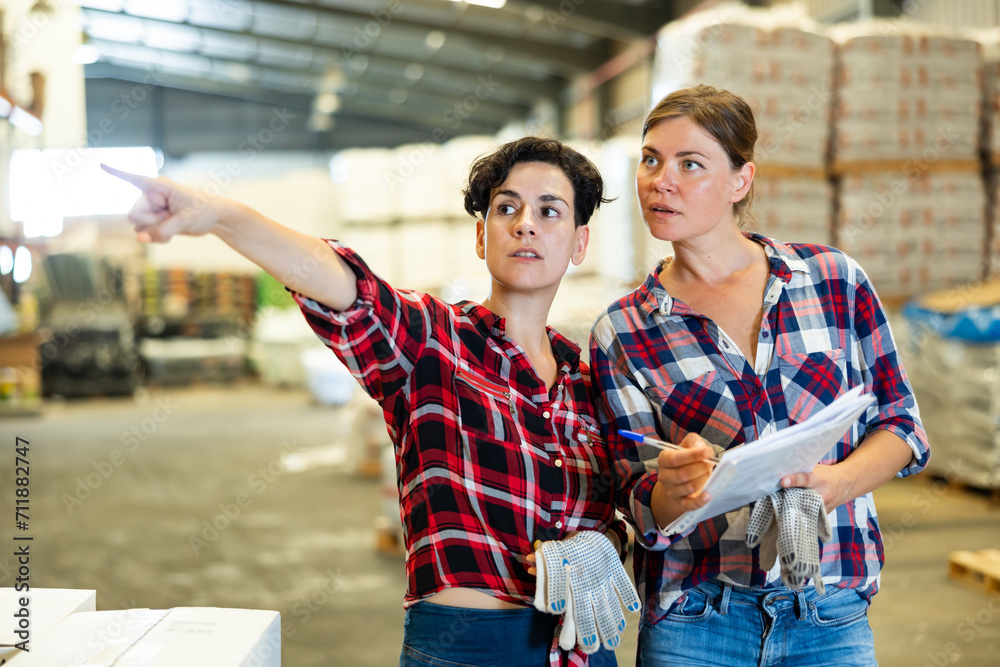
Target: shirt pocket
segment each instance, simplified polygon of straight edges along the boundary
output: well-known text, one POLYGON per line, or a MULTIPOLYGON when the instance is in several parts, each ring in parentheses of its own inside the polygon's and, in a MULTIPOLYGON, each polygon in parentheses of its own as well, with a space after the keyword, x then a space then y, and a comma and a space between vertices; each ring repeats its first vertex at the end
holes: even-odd
POLYGON ((782 390, 785 400, 789 424, 799 423, 807 419, 816 412, 832 402, 849 388, 846 371, 846 355, 844 349, 833 349, 810 353, 778 354, 778 363, 782 390))
POLYGON ((514 423, 515 410, 510 387, 500 384, 469 368, 459 367, 456 371, 456 393, 461 429, 498 441, 520 441, 520 436, 514 423))
POLYGON ((524 446, 520 427, 517 422, 510 388, 500 384, 481 373, 463 366, 456 370, 455 385, 461 441, 458 457, 459 474, 464 481, 465 500, 480 523, 480 528, 469 532, 489 536, 503 547, 519 552, 527 542, 524 508, 535 504, 535 494, 526 481, 536 479, 532 448, 524 446))
POLYGON ((734 442, 743 442, 743 428, 733 394, 717 370, 713 370, 692 379, 679 382, 668 386, 654 385, 647 386, 645 391, 659 422, 661 433, 668 442, 679 443, 689 431, 697 433, 709 442, 726 448, 734 442))

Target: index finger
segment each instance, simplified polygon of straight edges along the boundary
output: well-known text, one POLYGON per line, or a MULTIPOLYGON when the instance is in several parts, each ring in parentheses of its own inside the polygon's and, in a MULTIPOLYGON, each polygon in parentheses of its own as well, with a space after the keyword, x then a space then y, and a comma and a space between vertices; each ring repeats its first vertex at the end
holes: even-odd
POLYGON ((149 177, 120 170, 101 163, 100 165, 103 170, 111 175, 121 179, 145 191, 153 184, 155 179, 149 177))
POLYGON ((658 457, 658 463, 667 467, 675 468, 695 463, 706 462, 713 456, 713 452, 711 448, 703 444, 682 444, 680 449, 662 450, 658 457))

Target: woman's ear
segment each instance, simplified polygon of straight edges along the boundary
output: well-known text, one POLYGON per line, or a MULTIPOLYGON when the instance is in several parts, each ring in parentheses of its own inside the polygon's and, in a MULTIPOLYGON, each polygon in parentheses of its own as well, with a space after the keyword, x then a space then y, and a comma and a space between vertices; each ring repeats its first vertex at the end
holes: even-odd
POLYGON ((485 260, 486 256, 485 251, 485 219, 477 219, 476 224, 476 251, 479 258, 485 260))
POLYGON ((573 265, 580 265, 585 258, 589 240, 589 225, 582 225, 576 228, 576 236, 574 252, 571 258, 573 265))
POLYGON ((755 173, 755 164, 752 162, 746 162, 739 170, 734 173, 734 193, 730 203, 735 203, 740 201, 745 197, 751 186, 755 173))

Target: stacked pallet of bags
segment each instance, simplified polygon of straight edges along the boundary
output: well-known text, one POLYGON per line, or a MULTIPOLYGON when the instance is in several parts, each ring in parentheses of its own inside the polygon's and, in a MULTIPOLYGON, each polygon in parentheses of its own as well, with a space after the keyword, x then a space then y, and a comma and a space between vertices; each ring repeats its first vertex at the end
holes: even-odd
POLYGON ((988 258, 988 274, 993 275, 1000 274, 1000 195, 1000 27, 974 32, 983 50, 983 75, 984 97, 982 133, 982 152, 986 166, 986 183, 989 193, 989 218, 992 229, 988 258))
POLYGON ((973 39, 932 31, 917 24, 872 21, 840 26, 830 31, 837 44, 836 97, 834 108, 832 153, 833 169, 838 178, 838 211, 835 228, 835 244, 860 261, 883 297, 903 297, 933 289, 972 282, 982 276, 986 238, 986 195, 979 158, 981 103, 981 50, 973 39))
POLYGON ((759 133, 757 145, 754 214, 749 229, 781 240, 830 244, 831 240, 832 194, 826 175, 833 87, 834 43, 796 6, 758 10, 731 2, 666 25, 660 32, 654 60, 653 103, 674 90, 701 83, 727 89, 745 98, 754 109, 759 133))
POLYGON ((933 454, 929 467, 930 471, 949 480, 984 489, 1000 489, 1000 334, 1000 283, 994 281, 980 285, 947 290, 929 295, 920 301, 909 304, 904 311, 905 320, 897 333, 907 370, 916 395, 933 454))
POLYGON ((397 287, 420 290, 454 301, 465 298, 483 299, 489 288, 487 273, 475 254, 475 222, 464 210, 463 190, 470 166, 476 158, 497 148, 497 140, 491 136, 470 135, 452 139, 445 143, 404 144, 393 149, 350 149, 338 153, 331 162, 331 176, 335 184, 339 209, 337 217, 345 227, 341 237, 361 255, 375 272, 397 287))

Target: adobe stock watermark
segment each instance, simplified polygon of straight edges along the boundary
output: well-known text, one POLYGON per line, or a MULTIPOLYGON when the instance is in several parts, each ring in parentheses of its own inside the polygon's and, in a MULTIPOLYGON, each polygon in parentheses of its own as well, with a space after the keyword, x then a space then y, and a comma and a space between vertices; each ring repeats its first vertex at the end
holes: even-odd
POLYGON ((944 479, 937 479, 930 486, 919 491, 911 496, 911 504, 916 509, 904 511, 896 521, 882 527, 881 532, 884 552, 888 552, 903 538, 908 530, 919 524, 919 517, 926 515, 948 490, 951 481, 967 478, 970 471, 964 459, 953 459, 948 461, 947 469, 944 473, 944 479))
POLYGON ((256 132, 248 135, 237 147, 236 152, 242 160, 230 159, 223 168, 210 171, 208 175, 209 182, 196 191, 190 208, 184 209, 182 216, 186 218, 192 218, 205 210, 214 198, 219 196, 232 182, 233 178, 242 174, 244 165, 253 162, 259 153, 265 151, 278 135, 285 131, 297 115, 285 107, 279 109, 274 107, 265 126, 256 132))
POLYGON ((775 132, 757 147, 755 161, 765 162, 769 156, 780 151, 786 141, 818 114, 825 116, 825 112, 829 105, 833 94, 832 89, 824 90, 814 84, 809 88, 809 94, 804 102, 798 106, 785 112, 777 122, 775 132))
POLYGON ((239 492, 232 500, 219 503, 219 512, 213 516, 202 521, 200 533, 188 535, 188 543, 194 555, 198 556, 212 544, 242 516, 244 511, 252 505, 255 498, 260 496, 278 479, 288 471, 282 459, 300 451, 296 441, 286 441, 279 456, 249 475, 246 482, 249 492, 239 492))
POLYGON ((156 399, 149 416, 135 423, 119 437, 123 449, 112 449, 107 457, 91 462, 92 471, 82 477, 77 477, 73 493, 62 493, 61 499, 66 510, 70 515, 87 500, 125 464, 128 455, 134 453, 145 443, 156 434, 160 427, 176 413, 180 406, 168 397, 156 399))
POLYGON ((261 667, 272 664, 275 655, 280 655, 280 647, 281 641, 293 637, 298 631, 299 627, 304 626, 329 600, 332 594, 341 588, 346 579, 339 570, 335 573, 329 569, 324 573, 325 577, 320 584, 298 599, 291 607, 291 615, 296 619, 295 623, 288 619, 287 614, 282 616, 280 635, 276 642, 273 637, 268 637, 268 641, 258 644, 253 651, 242 663, 245 667, 261 667))
POLYGON ((482 103, 490 99, 502 85, 492 74, 478 76, 476 88, 463 98, 455 102, 442 116, 443 126, 436 127, 431 133, 430 138, 433 145, 417 145, 405 155, 398 158, 396 170, 385 173, 384 179, 391 192, 395 192, 402 180, 410 177, 425 164, 428 160, 450 136, 446 128, 456 131, 478 110, 482 103))
POLYGON ((151 92, 165 82, 162 74, 154 68, 149 70, 142 80, 127 91, 122 93, 112 101, 109 107, 109 113, 101 117, 87 134, 87 145, 71 148, 62 160, 52 163, 51 168, 53 173, 57 178, 57 182, 62 183, 66 176, 82 165, 87 164, 93 156, 93 150, 102 146, 108 138, 117 131, 119 124, 123 122, 149 98, 151 92))
POLYGON ((1000 591, 993 590, 989 594, 989 599, 986 604, 973 615, 967 615, 955 628, 952 634, 956 639, 948 642, 938 651, 927 652, 927 660, 923 663, 923 667, 943 667, 960 662, 962 658, 962 647, 970 644, 989 626, 1000 616, 1000 591))
POLYGON ((358 58, 371 49, 375 42, 398 14, 402 11, 403 5, 402 0, 388 0, 384 7, 367 12, 372 18, 359 27, 355 25, 349 44, 341 45, 341 56, 350 67, 358 64, 358 58))
POLYGON ((888 187, 874 193, 874 200, 858 213, 855 220, 841 227, 840 232, 840 242, 851 241, 874 226, 878 220, 899 200, 909 192, 911 180, 918 178, 928 172, 934 163, 941 159, 942 154, 953 146, 956 135, 951 125, 938 129, 936 138, 933 145, 924 150, 921 154, 906 161, 903 166, 903 176, 892 181, 888 187))

